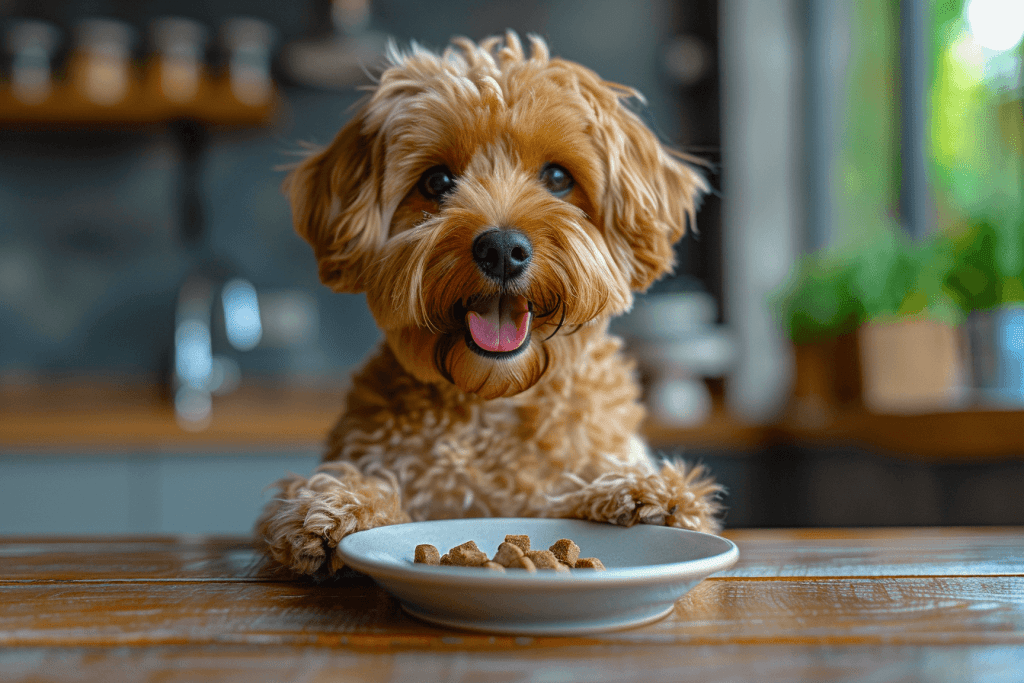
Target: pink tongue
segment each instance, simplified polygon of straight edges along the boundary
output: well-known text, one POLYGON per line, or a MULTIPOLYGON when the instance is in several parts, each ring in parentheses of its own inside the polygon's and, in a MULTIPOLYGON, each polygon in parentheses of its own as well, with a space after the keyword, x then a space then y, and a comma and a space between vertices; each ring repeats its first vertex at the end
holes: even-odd
POLYGON ((470 311, 467 316, 468 327, 474 342, 484 350, 495 352, 504 352, 513 351, 521 347, 529 331, 529 323, 530 313, 521 298, 496 297, 483 312, 470 311))

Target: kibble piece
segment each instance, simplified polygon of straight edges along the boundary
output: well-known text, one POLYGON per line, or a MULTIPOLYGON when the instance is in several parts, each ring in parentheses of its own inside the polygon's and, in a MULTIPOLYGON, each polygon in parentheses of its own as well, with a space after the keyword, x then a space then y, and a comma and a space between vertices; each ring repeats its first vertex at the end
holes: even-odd
POLYGON ((505 542, 511 543, 519 547, 524 553, 528 553, 530 550, 530 539, 528 535, 505 535, 505 542))
POLYGON ((480 550, 474 540, 469 540, 451 549, 454 550, 457 548, 462 549, 467 549, 475 551, 479 551, 480 550))
POLYGON ((524 555, 516 559, 513 563, 509 565, 508 569, 524 569, 529 572, 537 572, 536 567, 529 557, 524 555))
POLYGON ((486 554, 481 551, 470 548, 464 545, 455 547, 449 551, 452 563, 457 566, 476 567, 483 566, 488 560, 486 554))
POLYGON ((549 549, 559 561, 573 568, 579 557, 580 550, 579 546, 569 539, 561 539, 555 543, 549 549))
POLYGON ((477 567, 503 573, 507 569, 523 569, 531 573, 540 570, 553 570, 557 572, 568 572, 574 569, 606 570, 599 558, 579 558, 580 547, 569 538, 560 539, 547 550, 530 550, 530 539, 528 535, 518 535, 508 534, 499 546, 493 558, 489 559, 472 539, 452 548, 438 558, 438 549, 430 544, 416 545, 415 562, 432 565, 477 567))
POLYGON ((504 542, 499 545, 493 561, 505 567, 509 567, 525 554, 520 547, 509 542, 504 542))
POLYGON ((567 571, 567 568, 563 566, 550 550, 538 550, 527 553, 526 557, 530 559, 538 570, 543 569, 553 569, 557 571, 567 571))
POLYGON ((574 568, 579 569, 593 569, 602 571, 606 569, 600 559, 596 558, 580 558, 574 563, 574 568))
POLYGON ((436 566, 440 564, 440 557, 438 549, 434 546, 429 544, 420 544, 415 547, 414 563, 421 563, 436 566))

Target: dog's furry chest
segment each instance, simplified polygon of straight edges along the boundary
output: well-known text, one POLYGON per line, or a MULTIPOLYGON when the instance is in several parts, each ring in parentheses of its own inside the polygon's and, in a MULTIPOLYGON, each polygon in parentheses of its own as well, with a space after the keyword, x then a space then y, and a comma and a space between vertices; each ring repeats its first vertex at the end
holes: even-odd
POLYGON ((605 460, 629 461, 637 457, 636 428, 642 416, 631 366, 618 354, 619 342, 604 336, 575 372, 552 378, 513 398, 485 401, 450 387, 422 384, 396 370, 385 347, 354 380, 346 412, 332 434, 326 459, 352 461, 364 474, 397 478, 405 508, 414 520, 474 516, 519 516, 539 507, 538 500, 559 493, 566 482, 563 474, 570 473, 587 478, 605 460))
POLYGON ((587 439, 574 439, 570 425, 546 425, 543 435, 537 433, 533 424, 525 423, 516 401, 503 399, 458 406, 445 405, 393 415, 382 428, 370 433, 351 429, 344 437, 338 457, 351 460, 366 474, 396 477, 404 500, 404 506, 414 520, 474 516, 515 516, 536 505, 530 501, 533 497, 551 495, 561 472, 585 470, 596 453, 586 445, 587 439))

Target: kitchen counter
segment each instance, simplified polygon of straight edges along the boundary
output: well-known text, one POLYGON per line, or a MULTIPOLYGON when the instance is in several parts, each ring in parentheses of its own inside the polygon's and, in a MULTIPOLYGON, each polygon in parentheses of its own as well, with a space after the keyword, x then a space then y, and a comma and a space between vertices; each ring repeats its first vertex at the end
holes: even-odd
POLYGON ((215 397, 211 424, 201 431, 187 431, 177 424, 173 408, 155 384, 82 381, 55 385, 0 386, 0 450, 55 452, 69 451, 128 450, 201 452, 252 447, 275 450, 318 451, 342 408, 342 390, 248 386, 226 396, 215 397))
MULTIPOLYGON (((249 385, 227 396, 215 397, 212 423, 203 431, 188 431, 178 426, 170 403, 153 384, 80 381, 61 384, 0 386, 0 450, 51 452, 108 450, 203 451, 258 447, 273 450, 319 451, 342 408, 344 387, 280 387, 249 385)), ((741 455, 782 443, 815 446, 854 445, 900 457, 944 461, 980 461, 1024 458, 1024 411, 980 409, 911 415, 878 415, 856 408, 813 413, 790 410, 781 421, 768 425, 751 425, 731 415, 719 401, 707 422, 695 427, 679 427, 648 419, 643 428, 645 437, 655 449, 701 449, 741 455)))

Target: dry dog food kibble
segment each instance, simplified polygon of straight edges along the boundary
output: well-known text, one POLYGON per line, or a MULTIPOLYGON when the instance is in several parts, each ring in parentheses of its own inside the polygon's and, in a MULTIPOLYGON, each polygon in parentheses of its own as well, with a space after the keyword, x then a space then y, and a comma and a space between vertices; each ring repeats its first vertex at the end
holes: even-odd
POLYGON ((557 572, 567 572, 571 569, 582 569, 605 570, 603 563, 598 558, 580 558, 580 547, 569 539, 560 539, 547 550, 530 550, 530 538, 526 535, 506 535, 505 541, 500 544, 493 558, 488 558, 471 539, 451 549, 442 556, 435 546, 427 544, 416 545, 414 562, 431 565, 477 567, 503 572, 507 569, 523 569, 529 572, 541 570, 553 570, 557 572))
POLYGON ((509 569, 523 569, 529 572, 536 572, 537 568, 529 557, 523 555, 511 562, 508 566, 509 569))
POLYGON ((415 552, 415 562, 419 563, 423 563, 431 565, 438 565, 440 562, 440 558, 438 549, 432 545, 426 544, 416 545, 415 552))
POLYGON ((579 558, 574 565, 574 568, 579 569, 587 568, 589 569, 604 570, 606 569, 600 559, 596 558, 579 558))
POLYGON ((526 555, 533 563, 537 569, 552 569, 556 571, 564 572, 569 570, 568 566, 560 562, 550 550, 529 551, 526 555))
POLYGON ((530 540, 528 535, 505 535, 505 542, 518 546, 524 553, 530 552, 530 540))
POLYGON ((459 547, 451 550, 449 554, 452 562, 456 566, 467 566, 472 567, 483 566, 489 559, 486 554, 479 550, 468 548, 459 547))
POLYGON ((493 561, 506 567, 512 567, 513 563, 517 563, 525 554, 520 547, 508 542, 504 542, 499 545, 493 561))
POLYGON ((569 539, 561 539, 551 546, 550 550, 559 561, 570 567, 574 567, 579 556, 580 550, 579 546, 569 539))

